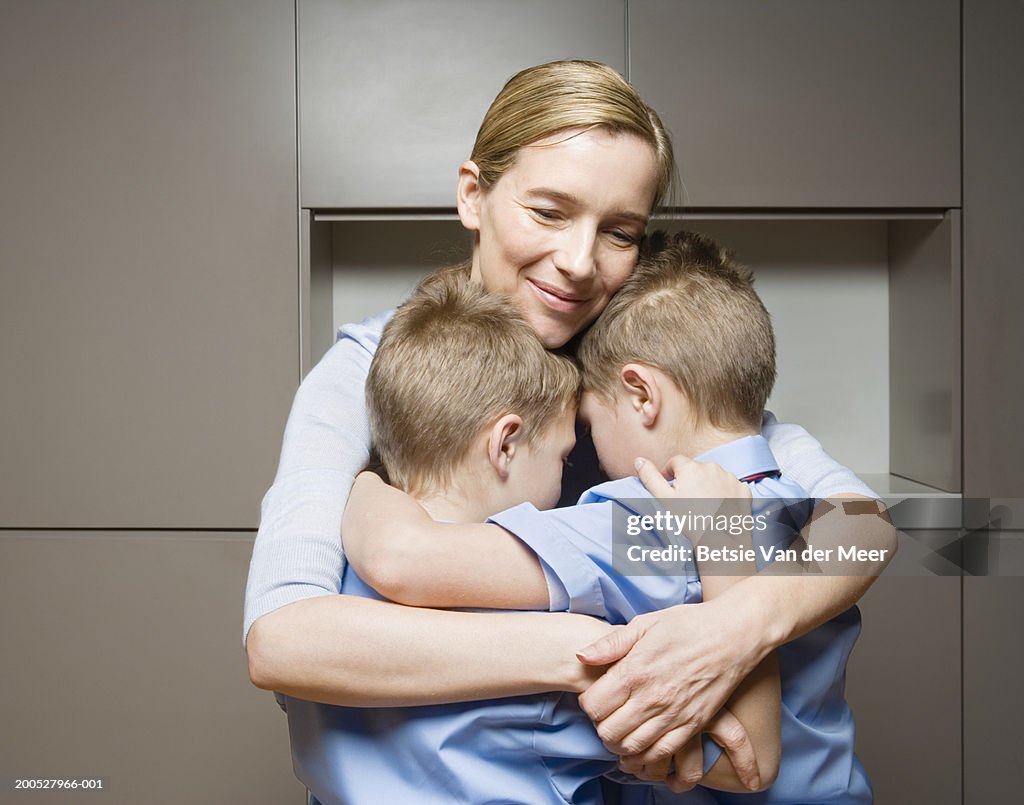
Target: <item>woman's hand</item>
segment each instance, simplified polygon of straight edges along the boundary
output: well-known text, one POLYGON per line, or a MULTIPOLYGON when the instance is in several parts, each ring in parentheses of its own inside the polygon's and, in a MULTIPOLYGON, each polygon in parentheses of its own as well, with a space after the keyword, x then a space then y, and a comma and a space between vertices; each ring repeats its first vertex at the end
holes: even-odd
MULTIPOLYGON (((609 750, 625 757, 626 768, 655 763, 672 755, 702 731, 726 703, 736 686, 755 668, 770 647, 764 645, 760 629, 733 609, 726 611, 716 600, 707 603, 680 605, 665 610, 636 617, 631 623, 583 649, 578 655, 583 663, 613 666, 580 696, 580 705, 595 724, 599 735, 609 750)), ((729 754, 739 775, 758 767, 751 753, 745 755, 741 744, 737 755, 729 754)), ((751 789, 757 786, 757 779, 745 778, 751 789)))

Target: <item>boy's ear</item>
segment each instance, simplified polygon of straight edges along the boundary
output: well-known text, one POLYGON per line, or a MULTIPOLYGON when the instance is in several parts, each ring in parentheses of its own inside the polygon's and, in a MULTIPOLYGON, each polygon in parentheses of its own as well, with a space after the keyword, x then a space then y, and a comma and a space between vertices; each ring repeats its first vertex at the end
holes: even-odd
POLYGON ((488 457, 492 466, 500 478, 504 481, 509 477, 510 465, 523 434, 523 426, 521 418, 514 414, 506 414, 497 420, 491 428, 488 443, 488 457))
POLYGON ((657 422, 663 402, 661 388, 655 375, 650 368, 642 364, 631 363, 624 365, 620 372, 620 381, 627 396, 629 407, 641 417, 642 424, 649 428, 654 426, 657 422))
POLYGON ((485 191, 480 182, 480 172, 477 164, 470 159, 460 165, 457 189, 457 209, 460 220, 465 228, 472 231, 480 231, 480 205, 485 191))

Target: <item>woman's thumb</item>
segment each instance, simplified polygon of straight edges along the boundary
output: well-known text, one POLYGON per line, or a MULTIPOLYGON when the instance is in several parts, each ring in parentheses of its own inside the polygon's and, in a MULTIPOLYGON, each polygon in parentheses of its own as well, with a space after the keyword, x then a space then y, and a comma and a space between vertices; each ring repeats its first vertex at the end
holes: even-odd
POLYGON ((621 659, 630 651, 640 636, 640 632, 631 626, 625 626, 614 630, 603 637, 576 652, 577 658, 584 664, 594 666, 608 665, 621 659))

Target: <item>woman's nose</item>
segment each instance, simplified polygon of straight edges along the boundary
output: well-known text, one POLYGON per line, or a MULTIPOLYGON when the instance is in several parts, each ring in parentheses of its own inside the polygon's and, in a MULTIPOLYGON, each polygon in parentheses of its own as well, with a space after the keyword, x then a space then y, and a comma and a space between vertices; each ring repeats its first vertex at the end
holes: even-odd
POLYGON ((580 281, 592 277, 596 271, 595 249, 596 241, 596 233, 590 231, 580 227, 573 227, 564 233, 564 238, 558 250, 554 256, 555 267, 563 274, 574 281, 580 281))

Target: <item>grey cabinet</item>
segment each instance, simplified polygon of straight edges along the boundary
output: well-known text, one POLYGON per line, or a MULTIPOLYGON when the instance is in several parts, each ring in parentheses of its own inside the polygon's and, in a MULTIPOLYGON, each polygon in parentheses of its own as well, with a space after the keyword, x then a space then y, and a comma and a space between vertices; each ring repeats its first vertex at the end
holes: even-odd
POLYGON ((1020 797, 1020 782, 1015 772, 1020 762, 1020 726, 1024 713, 1020 692, 1020 681, 1024 667, 1024 646, 1019 623, 1020 615, 1024 609, 1024 534, 1017 532, 988 535, 988 550, 1002 572, 1013 575, 964 579, 963 609, 964 613, 964 757, 965 805, 1017 801, 1020 797))
POLYGON ((1020 81, 1024 66, 1019 34, 1024 22, 1024 5, 993 0, 965 0, 964 5, 964 412, 964 496, 997 499, 1001 531, 973 537, 977 573, 988 572, 990 576, 964 579, 964 752, 965 804, 1015 801, 1021 798, 1018 773, 1024 705, 1019 684, 1024 675, 1024 635, 1019 624, 1024 605, 1024 485, 1019 468, 1024 447, 1020 418, 1024 387, 1024 322, 1020 312, 1024 288, 1021 260, 1024 253, 1024 230, 1021 226, 1020 194, 1024 181, 1024 90, 1020 81))
POLYGON ((741 0, 631 0, 629 7, 630 78, 673 133, 684 191, 677 203, 690 207, 912 207, 945 208, 960 206, 959 2, 955 0, 908 0, 748 2, 741 0))
MULTIPOLYGON (((862 598, 863 630, 847 668, 847 697, 856 719, 856 750, 872 782, 877 805, 908 805, 915 803, 954 805, 961 804, 961 636, 960 581, 958 577, 912 577, 900 574, 899 568, 891 568, 862 598)), ((906 541, 900 551, 914 544, 906 541)))
POLYGON ((482 0, 470 3, 457 0, 406 0, 384 3, 373 0, 299 0, 301 187, 301 205, 306 208, 453 208, 457 168, 469 156, 475 135, 486 109, 506 80, 525 67, 561 58, 591 58, 626 72, 625 0, 482 0))
POLYGON ((252 544, 252 534, 222 533, 0 531, 0 640, 4 647, 4 676, 0 691, 0 755, 4 760, 4 802, 59 803, 69 801, 166 805, 221 802, 272 805, 304 802, 302 786, 292 774, 285 718, 270 694, 250 686, 241 641, 241 603, 252 544), (104 778, 104 792, 8 792, 12 775, 42 778, 104 778))
POLYGON ((294 8, 289 0, 79 3, 50 1, 6 5, 0 32, 3 176, 0 199, 0 527, 73 527, 242 528, 258 524, 260 497, 273 479, 283 424, 299 377, 294 8))

